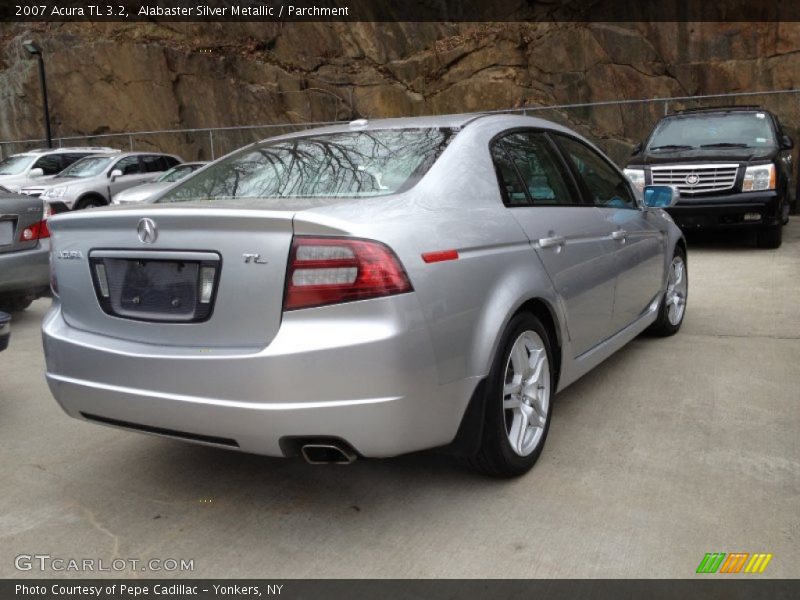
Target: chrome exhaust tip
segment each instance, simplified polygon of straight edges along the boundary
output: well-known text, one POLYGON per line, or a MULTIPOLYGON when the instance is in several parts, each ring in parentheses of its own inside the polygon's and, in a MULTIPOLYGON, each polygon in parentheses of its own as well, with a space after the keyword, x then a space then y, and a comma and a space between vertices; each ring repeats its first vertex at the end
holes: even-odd
POLYGON ((325 464, 350 464, 356 460, 357 456, 352 450, 343 445, 332 443, 315 443, 313 444, 306 444, 301 447, 301 454, 308 464, 316 465, 325 464))

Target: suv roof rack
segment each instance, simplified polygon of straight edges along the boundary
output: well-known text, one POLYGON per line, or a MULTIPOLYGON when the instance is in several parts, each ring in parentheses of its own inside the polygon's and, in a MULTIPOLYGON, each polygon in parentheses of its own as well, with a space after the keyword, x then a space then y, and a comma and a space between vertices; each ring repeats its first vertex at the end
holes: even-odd
POLYGON ((709 107, 711 106, 704 107, 684 109, 676 111, 671 114, 682 114, 700 112, 714 112, 737 111, 737 110, 748 111, 757 110, 767 112, 762 106, 754 105, 730 105, 728 106, 709 107))
POLYGON ((119 152, 119 150, 110 147, 94 146, 75 146, 71 147, 47 148, 40 148, 30 149, 21 153, 34 154, 55 153, 64 152, 87 151, 110 152, 119 152))

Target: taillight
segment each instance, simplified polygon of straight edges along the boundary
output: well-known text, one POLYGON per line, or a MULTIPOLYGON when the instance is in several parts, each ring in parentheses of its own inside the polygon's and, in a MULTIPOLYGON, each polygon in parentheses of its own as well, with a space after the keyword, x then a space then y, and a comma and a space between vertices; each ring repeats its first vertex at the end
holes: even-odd
POLYGON ((47 224, 47 218, 52 215, 52 210, 48 203, 45 202, 43 210, 43 219, 27 227, 20 232, 19 241, 21 242, 25 242, 48 238, 51 236, 47 224))
POLYGON ((297 236, 293 241, 289 257, 284 310, 291 310, 386 296, 408 292, 413 289, 403 268, 393 251, 381 242, 343 238, 324 238, 297 236))
POLYGON ((42 239, 51 237, 46 220, 42 220, 29 226, 21 231, 19 241, 24 242, 42 239))

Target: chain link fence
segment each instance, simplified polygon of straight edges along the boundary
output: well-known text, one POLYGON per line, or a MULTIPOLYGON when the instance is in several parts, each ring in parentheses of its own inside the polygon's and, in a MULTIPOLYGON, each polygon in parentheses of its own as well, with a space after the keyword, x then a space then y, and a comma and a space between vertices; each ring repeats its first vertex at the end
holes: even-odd
MULTIPOLYGON (((777 115, 788 133, 797 139, 800 133, 800 89, 752 92, 568 104, 549 106, 534 106, 482 112, 522 114, 544 118, 573 128, 595 142, 619 164, 623 166, 633 146, 644 139, 658 119, 671 112, 690 108, 750 105, 758 106, 771 111, 777 115)), ((88 136, 66 136, 53 139, 53 146, 108 146, 124 150, 159 151, 178 154, 186 160, 212 160, 247 144, 269 137, 335 123, 329 122, 290 123, 194 129, 181 129, 119 133, 88 136)), ((15 153, 45 146, 45 139, 30 139, 26 140, 0 141, 0 159, 15 153)))

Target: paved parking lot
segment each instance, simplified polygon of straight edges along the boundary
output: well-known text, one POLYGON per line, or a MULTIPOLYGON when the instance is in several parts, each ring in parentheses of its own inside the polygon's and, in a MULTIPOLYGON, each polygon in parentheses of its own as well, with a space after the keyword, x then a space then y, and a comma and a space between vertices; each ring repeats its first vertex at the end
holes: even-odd
MULTIPOLYGON (((687 319, 681 332, 671 339, 639 339, 557 397, 549 440, 540 461, 528 476, 512 481, 485 480, 447 458, 430 453, 337 466, 312 467, 301 462, 244 455, 100 427, 67 418, 52 399, 43 378, 43 361, 38 326, 50 300, 41 300, 14 318, 11 348, 0 354, 0 577, 57 575, 61 573, 17 572, 13 558, 22 553, 81 559, 194 559, 194 571, 183 576, 230 577, 690 577, 706 552, 768 552, 775 555, 763 577, 800 578, 800 220, 796 216, 779 251, 765 251, 724 238, 690 239, 690 291, 687 319)), ((161 575, 126 571, 125 576, 161 575)))

